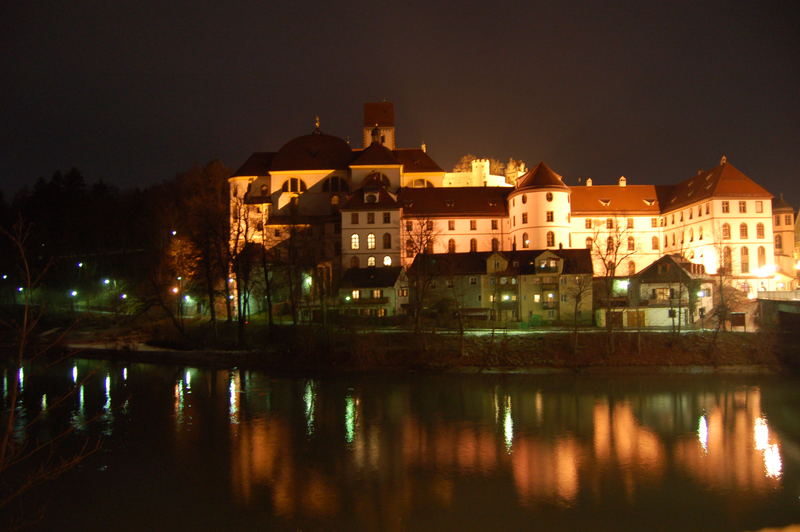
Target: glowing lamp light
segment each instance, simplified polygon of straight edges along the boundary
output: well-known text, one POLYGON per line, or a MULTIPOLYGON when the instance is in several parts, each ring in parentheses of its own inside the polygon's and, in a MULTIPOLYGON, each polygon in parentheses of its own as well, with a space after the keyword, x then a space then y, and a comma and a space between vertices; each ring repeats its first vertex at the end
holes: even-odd
POLYGON ((629 281, 627 280, 620 280, 618 283, 619 288, 622 289, 627 289, 629 286, 629 281))
POLYGON ((184 301, 187 303, 191 303, 192 302, 192 298, 188 295, 185 295, 184 297, 184 301))
POLYGON ((22 287, 18 287, 17 290, 19 292, 23 292, 24 290, 24 288, 22 287))
POLYGON ((704 297, 705 297, 705 291, 701 290, 697 292, 697 297, 701 298, 704 297))
POLYGON ((176 230, 172 230, 171 233, 172 236, 176 236, 177 235, 177 231, 176 230))
POLYGON ((229 283, 233 283, 234 281, 234 279, 233 278, 229 278, 228 281, 229 283))
POLYGON ((351 297, 349 296, 345 296, 344 300, 348 302, 351 301, 351 297))
POLYGON ((511 297, 507 294, 505 294, 502 296, 502 300, 504 301, 508 301, 510 298, 511 297))
POLYGON ((70 291, 70 296, 72 297, 76 297, 78 295, 78 291, 77 290, 74 290, 70 291))
POLYGON ((84 265, 84 263, 82 262, 78 262, 77 265, 78 268, 82 268, 84 265))
POLYGON ((120 299, 127 299, 127 294, 123 293, 120 295, 120 299))
POLYGON ((177 279, 177 280, 181 281, 179 280, 182 280, 182 276, 178 276, 177 279))
POLYGON ((228 296, 229 300, 233 300, 234 298, 234 296, 232 295, 230 295, 228 296))
POLYGON ((7 274, 3 274, 2 277, 3 280, 5 280, 9 277, 8 276, 7 274))
POLYGON ((171 291, 173 294, 177 294, 179 290, 178 287, 173 287, 172 286, 171 291))

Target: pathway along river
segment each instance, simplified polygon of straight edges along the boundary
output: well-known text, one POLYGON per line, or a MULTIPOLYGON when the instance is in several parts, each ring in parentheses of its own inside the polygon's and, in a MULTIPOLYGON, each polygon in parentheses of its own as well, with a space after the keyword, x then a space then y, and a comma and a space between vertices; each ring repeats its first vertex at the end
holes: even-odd
POLYGON ((751 530, 800 522, 800 388, 797 381, 779 377, 686 376, 368 375, 303 378, 276 377, 256 371, 220 370, 79 360, 42 371, 27 367, 22 375, 4 374, 4 396, 11 378, 22 378, 23 396, 17 410, 28 420, 77 383, 78 389, 59 410, 48 412, 38 435, 53 434, 71 425, 77 428, 67 445, 102 435, 102 449, 74 470, 39 490, 47 505, 42 530, 455 530, 751 530))

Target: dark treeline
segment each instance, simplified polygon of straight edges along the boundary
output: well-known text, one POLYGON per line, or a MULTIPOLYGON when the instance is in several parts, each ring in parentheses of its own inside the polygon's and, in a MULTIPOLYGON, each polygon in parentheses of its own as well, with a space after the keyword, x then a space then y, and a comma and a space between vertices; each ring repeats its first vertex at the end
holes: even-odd
MULTIPOLYGON (((144 188, 121 190, 102 181, 88 182, 78 169, 55 173, 49 178, 40 178, 33 186, 19 191, 10 198, 0 197, 0 223, 5 232, 13 234, 20 223, 28 230, 25 243, 26 257, 35 275, 44 271, 41 281, 32 287, 31 302, 57 309, 91 309, 122 311, 127 315, 140 314, 154 307, 161 308, 179 326, 186 293, 198 294, 219 289, 227 275, 228 194, 227 181, 230 172, 222 163, 214 161, 204 166, 198 165, 162 183, 144 188)), ((4 304, 19 302, 25 279, 19 255, 14 249, 13 238, 0 238, 0 298, 4 304)))

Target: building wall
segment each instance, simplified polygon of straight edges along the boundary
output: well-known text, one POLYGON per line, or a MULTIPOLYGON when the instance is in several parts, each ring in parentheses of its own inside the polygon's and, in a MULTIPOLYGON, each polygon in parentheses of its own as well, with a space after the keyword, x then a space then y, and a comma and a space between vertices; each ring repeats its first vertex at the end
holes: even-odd
POLYGON ((346 269, 354 266, 363 268, 370 266, 395 266, 400 264, 401 241, 400 236, 400 209, 381 209, 373 211, 342 211, 341 232, 342 267, 346 269), (390 244, 388 248, 384 246, 384 235, 389 235, 390 244), (353 235, 358 235, 358 249, 354 248, 353 235), (384 215, 389 215, 389 222, 384 221, 384 215), (370 234, 374 240, 374 247, 370 242, 370 234), (370 264, 371 256, 375 259, 375 264, 370 264), (384 262, 386 256, 390 261, 389 265, 384 262), (358 259, 358 264, 353 263, 354 258, 358 259), (355 214, 359 220, 353 219, 355 214))
POLYGON ((569 248, 573 247, 570 236, 571 226, 570 192, 562 189, 544 189, 513 191, 509 196, 509 214, 511 221, 511 227, 510 234, 511 240, 509 249, 520 249, 569 248), (548 243, 548 233, 552 233, 552 241, 548 243), (552 220, 548 220, 548 215, 552 216, 552 220))

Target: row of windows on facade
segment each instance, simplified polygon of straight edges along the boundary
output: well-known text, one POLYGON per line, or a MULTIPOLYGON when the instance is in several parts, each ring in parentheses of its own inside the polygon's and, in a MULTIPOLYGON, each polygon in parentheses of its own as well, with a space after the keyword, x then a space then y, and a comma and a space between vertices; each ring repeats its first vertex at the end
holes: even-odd
MULTIPOLYGON (((361 263, 360 258, 356 256, 352 256, 350 260, 350 268, 361 268, 361 263)), ((368 256, 366 267, 373 267, 377 266, 377 260, 375 256, 368 256)), ((392 266, 393 262, 392 258, 387 255, 382 258, 382 265, 386 267, 392 266)))
MULTIPOLYGON (((322 192, 349 192, 349 185, 346 180, 336 176, 334 176, 325 180, 322 184, 322 192)), ((301 178, 289 178, 282 183, 281 190, 284 192, 291 192, 302 193, 307 191, 307 185, 301 178)), ((269 192, 267 185, 261 185, 261 195, 267 195, 269 192)))
MULTIPOLYGON (((793 225, 793 215, 791 214, 787 214, 783 215, 783 221, 784 221, 783 225, 793 225)), ((776 226, 780 226, 781 224, 781 215, 779 214, 774 216, 776 226)))
MULTIPOLYGON (((546 211, 545 216, 545 222, 554 222, 554 211, 546 211)), ((521 224, 528 224, 528 213, 522 213, 521 218, 521 224)), ((516 216, 512 216, 512 226, 516 226, 516 216)), ((568 212, 567 217, 567 223, 571 223, 571 216, 568 212)))
MULTIPOLYGON (((743 274, 750 273, 750 255, 748 247, 741 247, 740 254, 740 272, 743 274)), ((729 274, 732 270, 732 251, 730 247, 726 246, 723 249, 722 265, 729 274)), ((766 249, 762 246, 757 247, 757 264, 759 268, 763 268, 766 264, 766 249)))
MULTIPOLYGON (((368 212, 366 215, 366 224, 376 224, 376 213, 372 212, 368 212)), ((360 213, 355 212, 351 214, 351 225, 358 225, 360 222, 360 213)), ((391 212, 382 212, 382 222, 385 224, 391 223, 391 212)))
MULTIPOLYGON (((434 228, 434 223, 432 220, 424 221, 424 227, 426 231, 432 231, 434 228)), ((414 221, 405 221, 405 227, 407 232, 414 232, 414 221)), ((477 220, 471 219, 469 222, 469 227, 471 231, 477 231, 477 220)), ((491 219, 491 230, 499 230, 499 220, 495 219, 491 219)), ((454 232, 456 220, 448 220, 448 230, 454 232)), ((419 221, 420 229, 422 229, 423 221, 419 221)))
MULTIPOLYGON (((359 250, 361 245, 359 234, 352 234, 350 238, 350 248, 353 250, 359 250)), ((376 249, 376 235, 373 233, 368 233, 367 238, 366 249, 371 250, 376 249)), ((383 249, 392 249, 392 239, 390 233, 384 233, 382 237, 382 245, 383 249)))
MULTIPOLYGON (((551 192, 547 192, 545 197, 547 202, 552 202, 553 198, 553 193, 551 192)), ((527 202, 527 194, 522 194, 521 196, 521 200, 522 204, 526 204, 527 202)), ((515 199, 517 198, 512 198, 512 206, 515 206, 515 199)), ((569 203, 569 196, 567 196, 569 203)))

